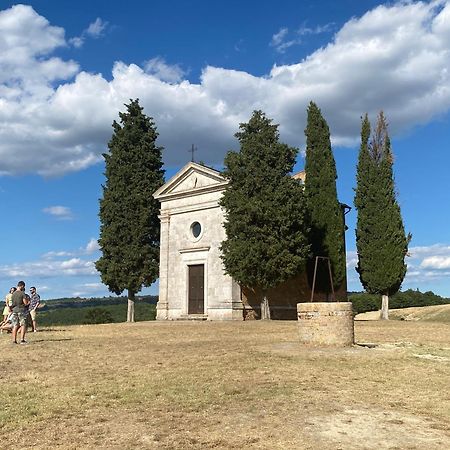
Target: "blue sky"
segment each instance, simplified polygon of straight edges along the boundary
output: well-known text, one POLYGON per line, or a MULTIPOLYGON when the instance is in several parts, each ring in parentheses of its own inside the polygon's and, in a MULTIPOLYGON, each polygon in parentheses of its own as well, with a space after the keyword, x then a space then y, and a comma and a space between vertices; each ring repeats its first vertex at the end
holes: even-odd
MULTIPOLYGON (((0 264, 0 291, 5 292, 20 279, 37 286, 43 297, 108 295, 92 263, 100 256, 96 242, 99 232, 98 203, 104 178, 102 156, 112 132, 111 123, 128 99, 139 97, 146 113, 156 119, 168 177, 174 174, 190 157, 188 150, 193 142, 198 148, 197 158, 220 168, 226 150, 239 148, 233 136, 240 122, 247 121, 254 109, 262 109, 280 125, 281 139, 304 150, 305 109, 311 99, 319 105, 330 126, 339 176, 338 187, 340 200, 352 206, 361 114, 368 112, 372 122, 382 108, 389 121, 395 159, 396 184, 406 229, 413 234, 404 288, 418 288, 450 296, 450 221, 448 168, 450 161, 450 1, 425 2, 333 1, 234 1, 220 2, 192 1, 76 2, 47 0, 18 4, 0 0, 0 194, 2 250, 0 264)), ((347 215, 349 228, 347 234, 349 290, 361 290, 354 267, 356 259, 354 233, 356 214, 354 210, 347 215)), ((300 153, 297 168, 303 168, 303 159, 300 153)), ((144 292, 157 293, 157 284, 144 292)))

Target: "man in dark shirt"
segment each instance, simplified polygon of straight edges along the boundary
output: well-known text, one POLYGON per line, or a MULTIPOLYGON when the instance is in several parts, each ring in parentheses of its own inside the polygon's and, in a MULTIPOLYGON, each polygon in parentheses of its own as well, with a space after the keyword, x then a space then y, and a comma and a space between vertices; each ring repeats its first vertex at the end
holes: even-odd
POLYGON ((26 297, 24 292, 25 290, 25 284, 23 281, 19 281, 17 285, 17 290, 13 293, 12 298, 12 335, 13 343, 17 344, 17 332, 20 326, 21 328, 20 335, 21 339, 20 344, 26 344, 25 338, 26 330, 26 306, 29 302, 26 297))

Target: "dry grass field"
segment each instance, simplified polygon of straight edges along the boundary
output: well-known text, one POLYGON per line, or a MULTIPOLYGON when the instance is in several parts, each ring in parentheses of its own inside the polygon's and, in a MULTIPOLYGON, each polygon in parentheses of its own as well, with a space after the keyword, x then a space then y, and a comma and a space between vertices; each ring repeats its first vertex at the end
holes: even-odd
POLYGON ((130 449, 443 449, 450 449, 450 325, 443 323, 403 321, 377 322, 355 322, 357 343, 375 343, 373 348, 361 346, 345 349, 317 349, 301 347, 297 342, 297 322, 274 321, 233 323, 192 322, 94 325, 47 329, 29 336, 29 345, 23 346, 10 344, 10 335, 0 335, 2 398, 0 413, 0 448, 71 449, 97 448, 130 449))

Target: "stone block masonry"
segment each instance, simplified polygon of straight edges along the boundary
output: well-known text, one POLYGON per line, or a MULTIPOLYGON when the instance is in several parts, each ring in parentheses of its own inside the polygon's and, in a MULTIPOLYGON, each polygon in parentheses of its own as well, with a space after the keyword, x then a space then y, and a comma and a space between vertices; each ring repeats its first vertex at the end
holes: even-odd
POLYGON ((298 303, 297 308, 298 326, 299 330, 300 342, 307 345, 316 346, 350 346, 354 344, 354 316, 351 302, 310 302, 306 303, 298 303))

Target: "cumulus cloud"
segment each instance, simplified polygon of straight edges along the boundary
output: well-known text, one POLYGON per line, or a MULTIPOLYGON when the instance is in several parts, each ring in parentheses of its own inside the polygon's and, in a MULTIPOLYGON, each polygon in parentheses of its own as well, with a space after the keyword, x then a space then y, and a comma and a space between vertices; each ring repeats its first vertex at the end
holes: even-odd
MULTIPOLYGON (((101 281, 100 276, 95 267, 95 261, 99 255, 96 240, 92 238, 86 245, 72 250, 56 250, 48 251, 39 258, 18 263, 0 265, 0 282, 5 290, 16 284, 18 280, 25 280, 28 285, 35 285, 40 293, 45 293, 46 297, 52 298, 68 296, 105 296, 112 295, 101 281)), ((144 288, 141 294, 157 294, 158 282, 150 288, 144 288)))
POLYGON ((50 260, 48 259, 36 261, 30 261, 23 263, 6 265, 0 266, 0 278, 21 278, 36 277, 45 278, 61 276, 71 276, 94 275, 98 275, 93 261, 86 260, 79 258, 69 258, 71 259, 55 260, 50 260))
MULTIPOLYGON (((101 75, 81 71, 76 62, 62 60, 51 55, 57 48, 66 45, 63 29, 54 26, 28 6, 15 6, 0 13, 0 135, 0 174, 15 174, 23 171, 23 166, 46 177, 83 169, 100 161, 111 134, 111 124, 129 98, 139 98, 146 113, 154 118, 160 134, 159 144, 165 146, 164 159, 166 164, 176 166, 186 163, 186 142, 196 142, 203 160, 210 164, 221 163, 226 150, 237 147, 233 137, 240 122, 247 121, 254 109, 262 109, 280 125, 281 139, 292 145, 303 147, 307 105, 312 99, 320 106, 330 125, 334 145, 353 145, 359 140, 360 116, 367 111, 373 119, 381 108, 387 115, 392 135, 426 123, 450 110, 450 1, 419 2, 401 2, 379 6, 360 17, 351 19, 334 36, 332 41, 296 64, 276 66, 265 76, 258 77, 246 72, 209 66, 204 68, 199 83, 192 83, 184 79, 181 71, 157 58, 142 68, 135 64, 114 63, 111 81, 101 75)), ((282 28, 273 41, 281 44, 286 35, 282 28)))
POLYGON ((24 279, 37 286, 39 291, 48 291, 49 295, 71 295, 74 290, 81 291, 85 294, 93 294, 106 295, 107 289, 100 281, 99 274, 95 267, 95 258, 91 255, 98 250, 95 239, 91 239, 87 245, 75 250, 56 250, 49 251, 44 254, 38 259, 19 263, 0 265, 0 280, 7 285, 14 284, 19 279, 24 279), (61 280, 65 280, 61 286, 61 280))
POLYGON ((82 33, 80 36, 69 39, 69 43, 73 45, 76 49, 82 47, 87 37, 96 38, 102 37, 109 23, 104 21, 100 18, 97 18, 94 22, 89 25, 82 33))
POLYGON ((2 31, 0 41, 0 118, 2 123, 0 133, 12 133, 12 138, 19 135, 27 130, 26 120, 29 115, 36 113, 36 106, 42 106, 38 103, 55 93, 50 83, 60 80, 68 79, 79 71, 78 64, 72 61, 65 61, 50 54, 58 48, 66 46, 64 29, 50 25, 47 19, 37 14, 30 6, 16 5, 8 9, 0 12, 0 27, 2 31))
POLYGON ((45 209, 44 207, 43 212, 55 217, 56 219, 61 220, 72 220, 73 218, 73 214, 70 208, 63 206, 51 206, 46 208, 45 209))
POLYGON ((145 72, 154 76, 160 80, 170 83, 179 83, 182 79, 186 72, 178 65, 170 65, 166 63, 164 59, 160 57, 156 57, 145 62, 144 67, 145 72))
POLYGON ((425 268, 434 269, 450 269, 450 255, 449 257, 437 256, 432 256, 424 259, 421 264, 421 267, 425 268))
POLYGON ((85 248, 85 253, 87 254, 91 254, 99 250, 100 248, 97 239, 91 238, 85 248))

